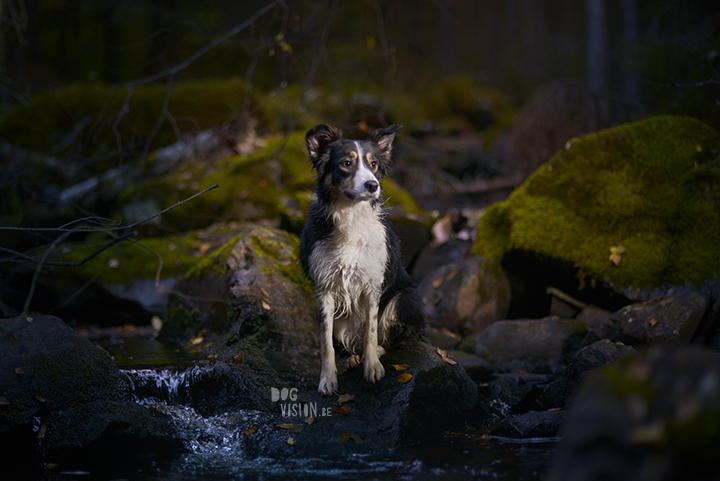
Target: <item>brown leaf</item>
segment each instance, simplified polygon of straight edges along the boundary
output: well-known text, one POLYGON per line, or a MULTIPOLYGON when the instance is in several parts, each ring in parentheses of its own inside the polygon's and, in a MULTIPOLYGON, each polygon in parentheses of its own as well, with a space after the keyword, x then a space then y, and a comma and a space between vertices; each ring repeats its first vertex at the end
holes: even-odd
POLYGON ((248 436, 252 434, 258 430, 259 429, 255 426, 248 428, 244 431, 244 434, 248 436))
POLYGON ((408 369, 409 367, 409 365, 405 364, 392 364, 391 366, 397 371, 404 371, 408 369))
POLYGON ((287 444, 291 445, 295 445, 296 443, 296 439, 292 437, 289 437, 287 441, 287 444))
POLYGON ((436 347, 436 351, 441 357, 444 361, 451 365, 456 365, 457 363, 458 362, 453 359, 449 358, 446 351, 436 347))
POLYGON ((261 303, 263 308, 268 311, 271 310, 271 306, 265 301, 263 300, 261 303))
POLYGON ((200 344, 204 341, 204 337, 199 336, 191 339, 190 340, 190 344, 192 345, 196 345, 200 344))
POLYGON ((298 424, 285 423, 277 425, 277 426, 288 431, 289 432, 293 433, 297 433, 303 431, 305 427, 303 424, 298 424))
POLYGON ((657 324, 658 321, 655 318, 651 318, 649 322, 649 324, 652 328, 653 327, 657 324))
POLYGON ((344 395, 340 395, 337 402, 341 404, 354 401, 355 400, 355 396, 351 394, 342 394, 344 395))
POLYGON ((334 412, 345 415, 349 414, 352 408, 348 405, 337 403, 335 403, 332 409, 333 411, 334 412))
POLYGON ((241 364, 243 359, 242 357, 243 356, 239 354, 233 357, 233 363, 237 365, 241 364))
POLYGON ((351 435, 349 432, 344 432, 346 433, 343 433, 339 436, 338 441, 339 444, 342 444, 346 442, 350 439, 351 435))
POLYGON ((413 375, 409 373, 405 372, 398 376, 398 382, 403 384, 408 382, 412 379, 413 375))
POLYGON ((306 416, 305 421, 308 425, 312 425, 315 421, 315 417, 311 416, 312 417, 307 417, 306 416))
POLYGON ((46 400, 44 399, 40 393, 37 393, 35 397, 40 403, 45 403, 46 400))
POLYGON ((15 368, 15 374, 21 376, 19 375, 24 375, 24 369, 21 367, 17 367, 19 368, 15 368))

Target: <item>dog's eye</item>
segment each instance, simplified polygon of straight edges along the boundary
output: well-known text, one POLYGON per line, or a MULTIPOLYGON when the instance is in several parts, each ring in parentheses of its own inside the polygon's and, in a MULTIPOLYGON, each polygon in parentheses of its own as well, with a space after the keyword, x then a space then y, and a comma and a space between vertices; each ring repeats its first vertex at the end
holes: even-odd
POLYGON ((352 166, 352 162, 350 160, 346 160, 342 162, 342 166, 345 168, 350 168, 352 166))
POLYGON ((372 169, 376 169, 377 167, 377 161, 372 161, 370 164, 370 165, 372 169))

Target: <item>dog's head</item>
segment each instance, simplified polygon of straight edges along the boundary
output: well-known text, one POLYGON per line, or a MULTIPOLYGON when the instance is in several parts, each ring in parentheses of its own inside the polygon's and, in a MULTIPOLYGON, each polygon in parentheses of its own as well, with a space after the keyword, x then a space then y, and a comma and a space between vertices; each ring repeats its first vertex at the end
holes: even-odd
POLYGON ((310 160, 317 171, 317 194, 326 201, 346 199, 351 201, 378 200, 381 196, 380 181, 388 172, 391 161, 392 145, 396 133, 402 126, 396 125, 370 130, 367 140, 343 140, 341 130, 320 123, 306 134, 306 140, 310 160))

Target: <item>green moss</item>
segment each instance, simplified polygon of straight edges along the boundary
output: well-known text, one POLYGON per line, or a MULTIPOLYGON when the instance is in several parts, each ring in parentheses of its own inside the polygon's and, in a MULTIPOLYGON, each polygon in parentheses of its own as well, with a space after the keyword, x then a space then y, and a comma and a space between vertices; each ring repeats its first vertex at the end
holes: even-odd
POLYGON ((215 275, 224 275, 228 268, 227 261, 230 254, 236 245, 244 236, 244 234, 239 234, 234 237, 210 253, 204 256, 199 260, 195 262, 193 266, 184 275, 184 279, 198 278, 202 278, 212 271, 215 275))
POLYGON ((692 282, 699 286, 704 280, 718 277, 720 253, 720 205, 714 195, 720 188, 716 172, 720 167, 717 153, 720 149, 720 134, 698 120, 682 117, 660 116, 602 131, 572 140, 569 147, 559 152, 530 176, 523 187, 517 190, 504 202, 491 206, 480 221, 472 252, 498 263, 507 251, 518 249, 565 261, 601 280, 607 280, 620 287, 657 287, 670 284, 681 285, 692 282), (609 260, 611 246, 625 246, 618 266, 609 260))
MULTIPOLYGON (((153 279, 159 273, 160 278, 183 275, 196 261, 197 239, 191 234, 183 236, 176 236, 165 238, 149 238, 124 241, 103 251, 94 258, 78 267, 73 267, 73 272, 82 277, 110 284, 128 284, 139 279, 153 279)), ((79 262, 93 254, 111 240, 102 234, 92 234, 86 241, 64 245, 57 260, 67 262, 79 262)))
MULTIPOLYGON (((20 105, 5 114, 0 121, 0 136, 24 148, 35 150, 49 151, 62 142, 82 120, 89 120, 88 126, 82 131, 78 142, 68 147, 76 152, 79 146, 82 154, 89 156, 117 148, 118 135, 123 144, 140 142, 150 138, 160 120, 164 120, 152 140, 154 147, 162 147, 177 142, 174 124, 181 135, 187 132, 194 133, 208 128, 215 127, 239 117, 246 105, 247 95, 244 81, 240 79, 228 79, 180 83, 173 86, 167 109, 173 119, 174 125, 164 116, 163 107, 166 96, 166 84, 145 84, 132 87, 122 87, 112 88, 99 82, 75 84, 35 94, 28 108, 20 105)), ((254 100, 250 104, 252 111, 257 109, 254 100)))

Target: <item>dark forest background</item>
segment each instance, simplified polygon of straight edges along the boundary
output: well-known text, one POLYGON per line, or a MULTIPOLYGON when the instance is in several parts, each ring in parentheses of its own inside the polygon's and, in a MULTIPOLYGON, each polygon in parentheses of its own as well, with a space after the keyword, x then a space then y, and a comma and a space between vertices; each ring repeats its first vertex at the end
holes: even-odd
POLYGON ((2 0, 0 6, 3 22, 0 32, 0 76, 5 110, 18 102, 28 102, 37 91, 77 82, 127 83, 145 79, 164 80, 155 76, 185 61, 219 37, 247 21, 263 6, 273 6, 239 35, 232 35, 176 72, 175 81, 215 77, 246 76, 257 88, 267 91, 289 84, 323 85, 340 89, 381 90, 387 95, 398 89, 422 89, 451 74, 465 73, 477 82, 501 88, 520 105, 527 101, 538 87, 553 79, 580 79, 598 93, 610 96, 641 112, 689 113, 718 126, 717 104, 720 79, 716 70, 720 48, 720 6, 716 0, 426 0, 287 0, 283 2, 213 0, 209 1, 129 0, 108 3, 88 0, 2 0))

